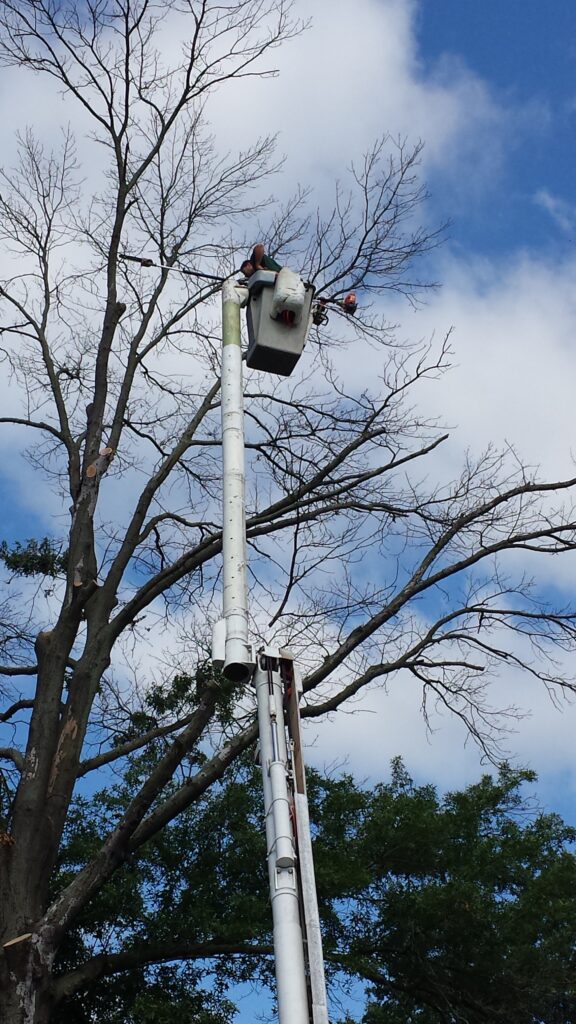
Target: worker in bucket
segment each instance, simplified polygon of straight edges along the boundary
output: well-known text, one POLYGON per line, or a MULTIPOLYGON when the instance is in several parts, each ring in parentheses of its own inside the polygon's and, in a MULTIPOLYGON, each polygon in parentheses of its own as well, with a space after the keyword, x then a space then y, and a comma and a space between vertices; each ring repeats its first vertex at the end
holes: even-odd
POLYGON ((254 273, 259 270, 265 270, 277 273, 283 268, 271 257, 266 254, 264 246, 261 242, 255 245, 249 258, 242 263, 240 270, 243 275, 248 278, 254 273))
POLYGON ((267 255, 263 244, 259 243, 254 246, 250 258, 244 261, 240 269, 247 280, 255 273, 262 270, 275 273, 274 297, 272 307, 272 318, 282 323, 288 327, 295 327, 300 321, 302 309, 305 297, 305 288, 300 276, 293 271, 283 267, 271 257, 267 255))

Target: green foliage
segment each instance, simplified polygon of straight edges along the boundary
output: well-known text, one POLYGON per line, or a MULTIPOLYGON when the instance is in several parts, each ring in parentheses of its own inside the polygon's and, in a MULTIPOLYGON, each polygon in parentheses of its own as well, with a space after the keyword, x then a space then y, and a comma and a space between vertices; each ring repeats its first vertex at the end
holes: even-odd
POLYGON ((46 537, 40 541, 29 539, 24 545, 18 542, 10 549, 5 540, 0 543, 0 558, 9 570, 17 575, 26 576, 42 575, 54 578, 59 575, 66 573, 68 561, 68 551, 55 546, 49 538, 46 537))
POLYGON ((173 969, 164 967, 156 971, 153 981, 148 983, 144 991, 140 991, 135 998, 133 1011, 129 1021, 124 1017, 117 1017, 117 1024, 148 1024, 173 1024, 177 1018, 179 1024, 231 1024, 234 1014, 233 1004, 226 1000, 219 999, 211 994, 195 990, 190 984, 198 979, 187 979, 185 975, 175 973, 173 969))
POLYGON ((184 715, 196 707, 199 699, 208 687, 215 691, 218 711, 217 718, 221 725, 231 723, 239 698, 239 686, 229 682, 222 673, 215 670, 210 660, 199 663, 194 676, 187 673, 176 674, 169 683, 156 684, 150 687, 145 698, 146 707, 155 715, 159 717, 166 715, 184 715))
POLYGON ((139 970, 123 973, 109 979, 106 984, 87 998, 79 999, 67 1005, 58 1016, 59 1024, 137 1024, 196 1024, 232 1024, 235 1009, 232 1003, 216 994, 204 991, 199 986, 199 973, 185 966, 161 965, 146 972, 139 970))
MULTIPOLYGON (((59 1010, 59 1024, 79 1024, 97 1019, 100 1024, 145 1024, 177 1018, 185 1024, 228 1024, 233 1010, 225 995, 227 986, 236 982, 270 979, 270 965, 250 956, 210 958, 210 944, 244 945, 271 941, 259 770, 248 756, 228 784, 214 789, 147 844, 140 856, 124 866, 83 912, 76 928, 64 944, 56 969, 61 974, 74 969, 104 948, 108 953, 173 943, 206 944, 207 956, 200 964, 147 966, 107 979, 71 1000, 59 1010)), ((89 800, 77 798, 69 824, 63 853, 54 885, 54 895, 98 849, 102 834, 112 829, 143 770, 138 757, 133 759, 130 771, 117 786, 100 792, 89 800)))
MULTIPOLYGON (((400 761, 395 761, 389 782, 369 791, 348 776, 332 779, 309 772, 309 795, 314 829, 316 869, 329 977, 358 979, 368 987, 364 1024, 570 1024, 576 1021, 573 950, 576 944, 576 860, 572 851, 576 833, 555 815, 536 813, 522 794, 534 775, 503 770, 496 779, 486 776, 467 789, 440 797, 433 786, 416 786, 400 761)), ((104 1024, 159 1024, 176 1016, 191 1024, 226 1024, 233 1018, 226 987, 241 980, 267 985, 271 977, 271 958, 249 956, 249 947, 271 944, 260 771, 247 755, 233 777, 175 820, 120 872, 85 910, 57 963, 62 974, 98 952, 162 948, 176 941, 206 948, 204 959, 141 967, 100 981, 59 1009, 60 1024, 80 1024, 97 1019, 104 1024), (230 957, 210 954, 214 942, 246 951, 230 957)), ((100 836, 113 825, 135 786, 130 772, 115 788, 77 802, 55 886, 60 887, 97 850, 100 836)), ((138 776, 136 757, 131 770, 138 776)))
POLYGON ((152 712, 158 716, 168 714, 180 714, 189 709, 191 698, 195 700, 196 692, 196 679, 188 674, 176 674, 169 683, 155 684, 148 691, 145 702, 152 712))
POLYGON ((576 836, 556 815, 529 815, 519 789, 523 783, 534 780, 532 775, 504 770, 496 781, 487 776, 465 790, 440 798, 431 786, 415 787, 409 778, 396 772, 390 785, 377 787, 356 837, 356 851, 371 879, 340 915, 337 945, 347 970, 369 981, 371 1001, 364 1024, 396 1024, 397 1020, 437 1024, 462 1021, 468 1024, 529 1024, 576 1021, 573 952, 576 936, 576 861, 570 848, 576 836))
MULTIPOLYGON (((223 727, 233 723, 240 694, 238 685, 231 683, 207 661, 199 664, 194 675, 187 673, 176 674, 170 681, 151 685, 143 697, 143 705, 127 713, 125 726, 114 734, 114 744, 118 746, 159 728, 165 721, 184 720, 197 709, 200 698, 208 688, 212 688, 215 698, 214 722, 223 727)), ((195 763, 201 763, 205 756, 197 750, 194 755, 195 763)), ((152 747, 152 761, 160 748, 152 747)), ((144 754, 144 762, 149 763, 149 754, 144 754)), ((143 764, 141 757, 138 764, 143 764)))

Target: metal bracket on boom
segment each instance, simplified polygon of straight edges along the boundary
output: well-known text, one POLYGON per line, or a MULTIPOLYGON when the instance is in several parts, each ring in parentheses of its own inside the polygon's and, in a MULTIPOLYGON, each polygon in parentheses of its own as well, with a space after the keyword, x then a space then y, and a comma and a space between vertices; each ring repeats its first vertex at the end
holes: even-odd
MULTIPOLYGON (((217 671, 222 672, 226 677, 227 673, 226 644, 228 631, 226 618, 221 618, 214 623, 212 634, 212 664, 217 671)), ((248 681, 251 677, 256 664, 253 646, 249 643, 243 643, 240 648, 240 659, 238 663, 243 670, 244 676, 240 679, 230 680, 235 682, 248 681)))

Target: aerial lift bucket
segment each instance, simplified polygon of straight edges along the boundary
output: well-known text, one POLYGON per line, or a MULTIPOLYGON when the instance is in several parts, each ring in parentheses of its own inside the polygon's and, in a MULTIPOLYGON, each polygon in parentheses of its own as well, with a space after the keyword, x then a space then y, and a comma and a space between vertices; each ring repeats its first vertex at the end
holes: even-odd
POLYGON ((246 361, 249 368, 285 376, 290 375, 301 355, 307 339, 311 323, 311 308, 315 288, 309 284, 304 284, 299 276, 287 268, 282 268, 278 273, 262 270, 256 272, 248 279, 249 302, 247 308, 247 320, 249 343, 246 361))

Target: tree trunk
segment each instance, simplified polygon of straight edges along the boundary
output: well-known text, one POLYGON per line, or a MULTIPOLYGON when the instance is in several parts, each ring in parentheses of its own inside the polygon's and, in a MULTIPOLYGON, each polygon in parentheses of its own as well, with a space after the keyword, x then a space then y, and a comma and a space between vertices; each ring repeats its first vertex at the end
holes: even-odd
POLYGON ((51 1007, 50 990, 52 964, 54 955, 52 945, 44 934, 35 932, 16 936, 5 943, 0 961, 0 1021, 4 1024, 49 1024, 51 1007))
POLYGON ((18 844, 13 839, 0 845, 0 1023, 5 1024, 47 1024, 50 1017, 50 1004, 49 993, 54 946, 47 936, 35 930, 34 923, 38 921, 42 912, 42 867, 27 855, 35 845, 33 830, 18 844))

